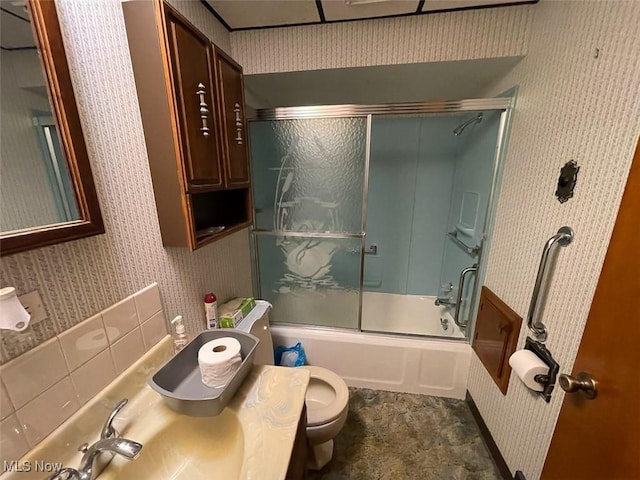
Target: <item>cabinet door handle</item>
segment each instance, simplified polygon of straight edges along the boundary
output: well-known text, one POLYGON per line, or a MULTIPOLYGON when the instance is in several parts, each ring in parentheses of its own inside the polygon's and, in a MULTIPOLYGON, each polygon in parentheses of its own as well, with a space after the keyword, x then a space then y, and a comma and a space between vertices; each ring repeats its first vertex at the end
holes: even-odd
POLYGON ((237 135, 235 139, 238 145, 242 145, 243 142, 242 131, 243 124, 241 114, 241 107, 239 103, 235 103, 234 107, 235 117, 235 122, 237 135))
POLYGON ((199 106, 200 118, 203 126, 199 129, 204 137, 209 137, 210 133, 209 134, 210 130, 208 126, 208 118, 209 108, 205 101, 206 92, 204 83, 199 83, 197 87, 198 89, 196 93, 199 99, 199 106))

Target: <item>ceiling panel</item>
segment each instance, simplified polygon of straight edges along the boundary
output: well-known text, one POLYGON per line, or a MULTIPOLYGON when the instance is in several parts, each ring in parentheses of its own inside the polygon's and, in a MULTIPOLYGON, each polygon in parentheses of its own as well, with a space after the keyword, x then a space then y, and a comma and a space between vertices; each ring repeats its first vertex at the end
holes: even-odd
POLYGON ((349 20, 367 18, 382 17, 401 14, 415 13, 417 11, 419 2, 416 0, 322 0, 322 5, 326 21, 349 20))
POLYGON ((531 0, 426 0, 422 8, 422 12, 445 10, 452 10, 464 8, 474 8, 486 6, 498 6, 506 4, 519 3, 531 3, 531 0))
POLYGON ((246 0, 240 1, 218 0, 207 0, 208 4, 217 12, 232 29, 254 27, 277 26, 306 23, 321 22, 314 0, 246 0))

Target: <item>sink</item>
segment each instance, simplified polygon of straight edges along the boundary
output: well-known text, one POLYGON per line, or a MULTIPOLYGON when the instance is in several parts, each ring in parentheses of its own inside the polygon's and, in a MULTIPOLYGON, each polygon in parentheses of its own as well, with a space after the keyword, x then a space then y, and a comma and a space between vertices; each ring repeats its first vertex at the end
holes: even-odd
MULTIPOLYGON (((120 436, 144 444, 136 460, 128 460, 121 456, 115 456, 96 480, 132 480, 151 479, 184 480, 215 479, 228 480, 251 479, 284 479, 287 471, 309 380, 308 370, 268 366, 254 366, 227 406, 217 416, 197 417, 180 414, 169 407, 158 393, 148 386, 147 381, 173 354, 173 339, 167 336, 105 389, 20 460, 34 465, 36 461, 62 462, 66 466, 74 468, 81 464, 82 453, 77 450, 77 445, 97 440, 106 417, 120 399, 129 398, 127 406, 118 413, 113 425, 120 436)), ((31 468, 31 471, 12 471, 3 473, 2 480, 42 480, 43 473, 31 468)))
POLYGON ((168 479, 187 479, 191 480, 208 479, 240 479, 244 454, 244 438, 242 426, 235 412, 226 408, 221 414, 215 417, 193 417, 182 415, 175 415, 172 421, 166 423, 143 442, 144 446, 138 458, 133 461, 114 459, 106 470, 99 476, 99 480, 137 480, 145 478, 168 479))

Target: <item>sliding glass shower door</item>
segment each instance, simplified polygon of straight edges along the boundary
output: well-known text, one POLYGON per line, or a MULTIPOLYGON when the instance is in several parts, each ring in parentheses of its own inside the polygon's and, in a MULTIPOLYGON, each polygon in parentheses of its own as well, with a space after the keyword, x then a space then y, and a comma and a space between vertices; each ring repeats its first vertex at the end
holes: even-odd
POLYGON ((274 305, 273 322, 352 328, 359 328, 364 227, 364 207, 370 118, 366 116, 354 117, 293 119, 254 121, 249 124, 255 211, 254 243, 256 248, 259 295, 274 305))

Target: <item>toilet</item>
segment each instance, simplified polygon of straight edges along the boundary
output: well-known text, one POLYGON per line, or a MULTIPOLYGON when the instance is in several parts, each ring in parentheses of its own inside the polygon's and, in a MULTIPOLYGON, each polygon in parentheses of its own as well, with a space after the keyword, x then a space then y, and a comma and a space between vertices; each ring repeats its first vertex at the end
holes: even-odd
MULTIPOLYGON (((302 366, 310 372, 310 381, 306 392, 307 422, 306 432, 310 447, 308 467, 315 470, 321 469, 331 460, 333 453, 333 440, 343 427, 347 418, 349 394, 347 386, 343 379, 335 373, 327 369, 315 366, 302 366)), ((269 325, 268 311, 272 306, 267 302, 258 300, 254 309, 238 324, 237 328, 255 335, 260 340, 254 355, 254 364, 270 365, 274 364, 273 342, 269 325)))

